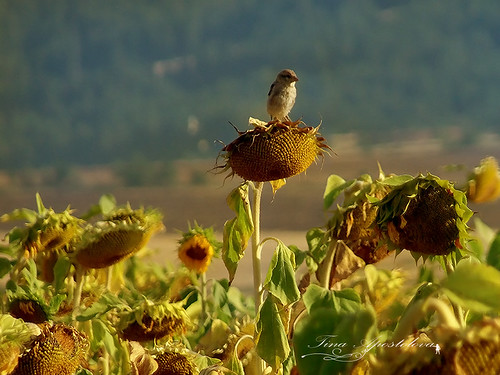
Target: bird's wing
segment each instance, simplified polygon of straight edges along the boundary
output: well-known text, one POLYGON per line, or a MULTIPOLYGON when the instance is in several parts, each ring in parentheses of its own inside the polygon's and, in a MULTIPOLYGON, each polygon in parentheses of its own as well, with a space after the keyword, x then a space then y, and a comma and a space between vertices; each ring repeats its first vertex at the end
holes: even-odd
POLYGON ((273 89, 273 88, 276 84, 277 83, 273 82, 270 87, 270 89, 268 93, 268 96, 270 96, 273 89))

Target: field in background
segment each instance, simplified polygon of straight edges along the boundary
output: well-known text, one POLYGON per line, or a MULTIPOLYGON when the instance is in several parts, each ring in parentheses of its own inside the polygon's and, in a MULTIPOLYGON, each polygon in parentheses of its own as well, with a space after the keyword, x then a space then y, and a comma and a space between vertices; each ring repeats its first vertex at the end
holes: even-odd
MULTIPOLYGON (((180 161, 175 164, 176 182, 165 186, 145 187, 122 187, 106 167, 85 168, 72 173, 78 184, 70 181, 57 187, 32 186, 28 187, 0 184, 0 214, 22 207, 35 209, 35 192, 40 193, 46 206, 50 206, 57 210, 63 210, 70 204, 76 215, 82 214, 104 194, 111 193, 117 198, 118 204, 129 202, 134 209, 141 206, 158 208, 164 215, 165 232, 153 238, 149 246, 154 249, 153 260, 176 262, 176 243, 179 237, 177 230, 186 231, 189 222, 205 226, 213 226, 219 236, 225 221, 232 218, 233 214, 226 204, 226 197, 242 180, 237 176, 225 179, 226 174, 214 174, 211 170, 214 165, 214 160, 197 160, 193 161, 180 161)), ((478 164, 481 158, 490 155, 500 158, 499 150, 475 149, 447 151, 429 150, 408 152, 375 150, 369 153, 354 149, 336 149, 337 153, 318 160, 317 164, 310 167, 306 173, 289 179, 286 185, 273 197, 269 185, 265 189, 262 202, 262 224, 264 235, 278 237, 287 244, 294 244, 305 249, 305 234, 310 228, 323 226, 329 217, 322 209, 322 197, 327 177, 331 174, 337 174, 348 180, 366 172, 376 178, 378 174, 378 161, 386 173, 407 174, 431 173, 456 182, 457 187, 465 183, 468 171, 478 164)), ((491 204, 470 205, 477 212, 476 216, 494 228, 500 228, 500 200, 491 204)), ((250 271, 250 259, 243 259, 234 284, 244 289, 250 286, 251 281, 246 270, 250 271)), ((408 256, 395 259, 391 257, 385 261, 389 268, 412 266, 413 262, 408 256)), ((223 265, 220 260, 215 260, 208 276, 228 277, 223 265)), ((0 232, 5 233, 11 226, 1 223, 0 232)), ((269 258, 272 252, 264 250, 264 259, 269 258)))

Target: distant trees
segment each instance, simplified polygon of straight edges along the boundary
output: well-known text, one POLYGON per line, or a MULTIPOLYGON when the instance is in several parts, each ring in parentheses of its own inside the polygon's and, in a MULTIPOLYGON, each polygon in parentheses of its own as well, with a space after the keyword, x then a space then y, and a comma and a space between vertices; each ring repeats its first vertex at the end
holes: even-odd
POLYGON ((434 1, 342 0, 325 3, 311 0, 295 3, 279 0, 264 4, 256 0, 206 2, 201 0, 167 0, 143 3, 130 0, 95 1, 59 0, 44 2, 34 0, 0 1, 0 168, 34 167, 56 163, 95 164, 138 159, 161 160, 197 156, 215 156, 218 147, 213 140, 231 141, 235 134, 228 121, 244 129, 249 115, 266 119, 265 98, 269 86, 277 71, 285 67, 294 68, 299 76, 299 95, 292 115, 314 125, 323 120, 323 133, 353 131, 381 139, 395 129, 422 127, 439 128, 451 125, 463 127, 465 132, 497 128, 500 121, 500 3, 494 0, 464 1, 448 0, 434 1), (188 117, 199 120, 198 129, 187 131, 188 117))

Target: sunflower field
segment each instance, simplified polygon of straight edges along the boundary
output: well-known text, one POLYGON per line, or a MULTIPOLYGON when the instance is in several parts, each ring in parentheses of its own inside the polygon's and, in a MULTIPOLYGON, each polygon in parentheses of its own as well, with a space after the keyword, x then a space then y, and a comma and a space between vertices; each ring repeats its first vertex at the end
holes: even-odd
POLYGON ((0 374, 70 375, 109 374, 159 375, 164 374, 202 375, 323 374, 500 374, 500 233, 474 217, 467 201, 486 204, 500 197, 500 173, 497 161, 491 157, 483 159, 462 188, 434 175, 386 175, 381 167, 378 176, 362 175, 350 181, 332 173, 327 179, 323 199, 328 219, 323 226, 306 231, 307 248, 300 249, 275 237, 261 238, 261 201, 264 183, 271 183, 275 200, 289 178, 306 171, 315 160, 334 152, 319 134, 319 128, 296 122, 265 122, 250 118, 250 130, 239 132, 237 138, 222 149, 215 170, 243 180, 227 196, 227 204, 235 214, 223 224, 223 234, 195 223, 179 236, 177 252, 182 267, 147 262, 137 255, 154 235, 164 229, 162 213, 152 208, 133 208, 128 204, 119 205, 111 195, 105 195, 85 213, 76 217, 70 207, 59 213, 45 206, 40 195, 36 196, 37 210, 21 208, 0 217, 2 222, 23 221, 25 226, 15 226, 6 234, 6 245, 0 249, 0 276, 2 280, 0 327, 0 374), (253 295, 247 295, 232 284, 242 257, 252 258, 253 295), (413 278, 400 269, 386 270, 376 266, 383 259, 409 253, 414 259, 413 278), (206 275, 214 257, 221 258, 227 270, 226 278, 210 279, 206 275), (262 247, 271 242, 275 247, 269 264, 263 264, 262 247))

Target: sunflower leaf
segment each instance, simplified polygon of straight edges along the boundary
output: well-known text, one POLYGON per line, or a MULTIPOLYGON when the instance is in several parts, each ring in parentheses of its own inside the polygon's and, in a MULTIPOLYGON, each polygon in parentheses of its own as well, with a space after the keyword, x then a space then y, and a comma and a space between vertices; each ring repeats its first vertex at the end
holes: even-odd
POLYGON ((352 184, 354 180, 346 181, 341 177, 337 175, 330 175, 327 180, 327 182, 323 196, 324 206, 325 210, 331 207, 331 206, 336 199, 341 193, 344 189, 352 184))
POLYGON ((250 204, 248 193, 248 184, 245 183, 233 190, 230 194, 227 199, 228 206, 236 213, 236 217, 228 221, 224 225, 222 254, 222 258, 229 274, 230 283, 234 278, 239 260, 243 257, 245 249, 254 229, 251 213, 250 204))
POLYGON ((488 264, 494 267, 498 270, 500 271, 500 231, 493 240, 490 246, 490 248, 487 257, 487 264, 488 264))
POLYGON ((454 272, 449 275, 447 279, 443 281, 444 293, 455 303, 474 311, 481 312, 498 311, 500 308, 500 300, 497 293, 500 289, 500 271, 493 267, 484 264, 462 261, 457 266, 454 272))
POLYGON ((278 244, 274 252, 266 278, 264 282, 264 288, 266 289, 277 298, 278 298, 283 305, 287 305, 297 301, 300 297, 300 295, 295 278, 295 257, 293 252, 282 242, 278 240, 278 244))
POLYGON ((259 356, 275 369, 287 358, 290 352, 290 348, 283 323, 280 316, 277 305, 274 300, 273 296, 269 294, 260 309, 256 325, 257 335, 257 345, 256 349, 259 356))

